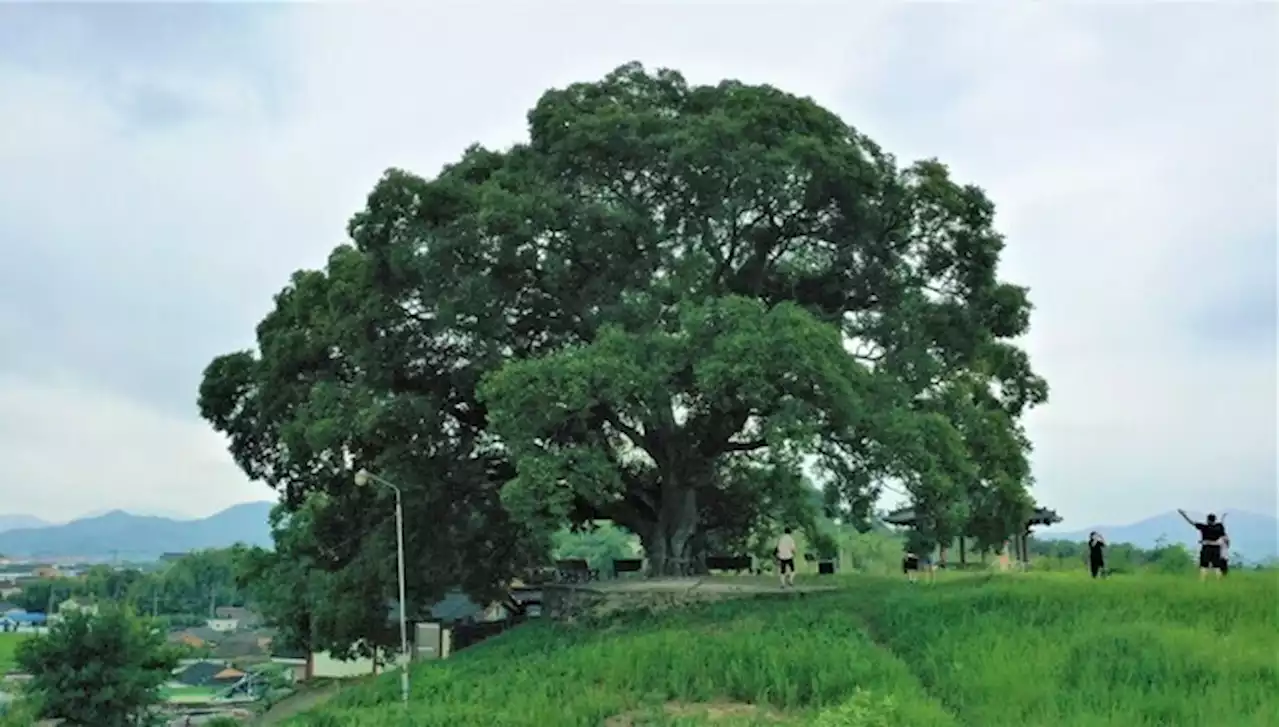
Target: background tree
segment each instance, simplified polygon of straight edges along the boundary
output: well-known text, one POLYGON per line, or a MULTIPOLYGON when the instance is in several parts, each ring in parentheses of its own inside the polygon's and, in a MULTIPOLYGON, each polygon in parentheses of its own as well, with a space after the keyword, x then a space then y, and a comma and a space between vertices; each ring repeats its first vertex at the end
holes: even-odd
POLYGON ((164 634, 148 620, 137 617, 130 609, 113 605, 104 605, 97 614, 80 612, 68 614, 50 629, 44 637, 24 640, 17 649, 16 660, 22 670, 32 676, 27 692, 35 702, 40 718, 61 719, 70 727, 132 727, 160 700, 159 687, 168 680, 178 661, 177 652, 166 644, 164 634))
POLYGON ((79 596, 129 605, 139 612, 151 615, 181 616, 198 623, 211 616, 213 606, 243 606, 244 598, 237 591, 234 579, 235 548, 196 551, 158 570, 145 572, 136 568, 115 569, 104 565, 93 566, 78 578, 41 579, 25 584, 20 592, 10 598, 12 603, 30 611, 43 612, 69 598, 79 596))
POLYGON ((382 593, 386 565, 359 558, 343 568, 331 569, 336 557, 334 548, 317 540, 312 529, 329 505, 325 496, 316 494, 291 513, 283 506, 274 507, 270 516, 275 549, 252 548, 241 551, 238 557, 237 583, 269 626, 274 627, 273 648, 306 653, 325 650, 337 658, 378 655, 377 648, 398 645, 398 633, 389 628, 390 600, 382 593))
POLYGON ((969 491, 990 485, 977 452, 989 439, 963 431, 958 392, 987 391, 1013 433, 1024 409, 1045 400, 1046 387, 1011 341, 1028 331, 1030 309, 1025 289, 999 281, 997 268, 1003 240, 994 228, 994 207, 979 188, 957 184, 935 160, 901 167, 869 139, 815 103, 762 85, 691 86, 675 71, 648 73, 633 63, 596 82, 546 92, 529 115, 530 141, 501 152, 472 147, 431 181, 391 169, 348 227, 354 246, 335 249, 324 271, 298 273, 258 329, 258 351, 221 356, 208 367, 201 391, 201 414, 230 438, 232 452, 245 472, 285 492, 286 507, 297 507, 310 492, 323 492, 342 504, 315 521, 317 540, 341 544, 362 531, 376 534, 337 553, 332 568, 341 570, 372 552, 374 563, 391 562, 377 494, 351 487, 351 468, 365 465, 404 485, 410 506, 411 601, 420 605, 465 575, 467 590, 494 586, 539 553, 562 525, 606 518, 639 535, 653 571, 672 574, 697 565, 712 544, 749 538, 763 513, 805 503, 811 477, 852 515, 865 514, 885 481, 896 481, 935 516, 935 538, 959 533, 969 517, 969 491))
POLYGON ((145 578, 141 571, 131 568, 117 569, 107 565, 94 565, 85 572, 82 577, 84 581, 84 592, 92 597, 103 600, 120 601, 127 600, 133 588, 145 578))
POLYGON ((596 569, 603 573, 610 572, 613 560, 642 557, 638 540, 635 535, 607 521, 585 523, 577 528, 564 528, 554 534, 552 541, 553 545, 553 557, 557 559, 580 558, 587 560, 591 568, 596 569))
POLYGON ((21 591, 8 598, 11 602, 27 611, 45 613, 50 608, 51 604, 55 607, 60 602, 75 595, 82 595, 83 589, 83 584, 76 582, 69 582, 65 579, 40 579, 24 583, 21 591))

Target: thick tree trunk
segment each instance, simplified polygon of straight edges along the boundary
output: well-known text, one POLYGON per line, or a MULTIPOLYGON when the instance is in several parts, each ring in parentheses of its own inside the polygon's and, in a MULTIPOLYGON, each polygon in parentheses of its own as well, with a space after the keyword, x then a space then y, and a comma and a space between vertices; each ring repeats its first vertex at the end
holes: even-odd
POLYGON ((696 492, 692 487, 671 485, 662 487, 662 498, 657 521, 639 531, 649 566, 649 575, 654 577, 691 575, 703 571, 702 555, 696 547, 697 541, 698 513, 696 492))

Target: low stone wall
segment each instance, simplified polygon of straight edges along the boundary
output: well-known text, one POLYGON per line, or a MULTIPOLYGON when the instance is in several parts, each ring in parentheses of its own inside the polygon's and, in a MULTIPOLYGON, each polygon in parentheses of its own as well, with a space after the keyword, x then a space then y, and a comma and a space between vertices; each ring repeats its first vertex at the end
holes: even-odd
POLYGON ((629 580, 624 582, 583 585, 544 585, 542 606, 544 617, 561 621, 598 618, 625 611, 645 611, 656 612, 685 607, 695 604, 735 598, 783 595, 825 591, 832 588, 820 586, 801 587, 783 590, 773 585, 763 586, 745 579, 739 582, 732 579, 717 581, 698 579, 665 579, 661 580, 629 580))

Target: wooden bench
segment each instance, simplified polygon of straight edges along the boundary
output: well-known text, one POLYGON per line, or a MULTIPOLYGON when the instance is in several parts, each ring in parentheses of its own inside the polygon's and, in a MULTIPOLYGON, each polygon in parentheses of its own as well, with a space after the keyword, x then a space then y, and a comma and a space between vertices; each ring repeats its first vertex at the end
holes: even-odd
POLYGON ((591 569, 586 559, 565 559, 555 561, 556 575, 556 581, 562 583, 586 583, 598 579, 598 571, 591 569))
POLYGON ((750 572, 753 570, 753 561, 751 556, 747 555, 711 555, 706 557, 705 562, 706 569, 709 571, 733 571, 737 573, 750 572))
POLYGON ((616 580, 623 573, 643 572, 643 559, 615 559, 612 561, 613 569, 613 576, 616 580))

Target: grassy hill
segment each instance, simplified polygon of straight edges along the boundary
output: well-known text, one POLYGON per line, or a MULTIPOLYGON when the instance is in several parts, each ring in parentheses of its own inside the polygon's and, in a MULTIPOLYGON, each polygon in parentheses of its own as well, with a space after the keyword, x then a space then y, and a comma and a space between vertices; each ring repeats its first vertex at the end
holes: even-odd
POLYGON ((628 614, 599 623, 527 625, 442 661, 418 666, 413 673, 414 702, 403 715, 394 674, 346 689, 320 708, 286 723, 300 727, 479 726, 810 725, 817 727, 1004 727, 1128 727, 1178 725, 1268 726, 1277 724, 1277 579, 1275 573, 1240 573, 1223 582, 1200 584, 1192 578, 1143 575, 1093 582, 1072 573, 958 577, 929 586, 865 577, 846 577, 837 593, 793 594, 711 604, 663 614, 628 614))

